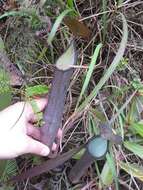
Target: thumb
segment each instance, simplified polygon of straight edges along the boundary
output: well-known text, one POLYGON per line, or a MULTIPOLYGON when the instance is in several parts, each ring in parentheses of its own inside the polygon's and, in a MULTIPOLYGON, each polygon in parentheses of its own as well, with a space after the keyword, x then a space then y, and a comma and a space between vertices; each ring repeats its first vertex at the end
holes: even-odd
POLYGON ((28 137, 28 148, 27 153, 31 153, 43 156, 49 156, 47 155, 51 152, 50 151, 49 147, 38 141, 33 139, 33 138, 28 137))

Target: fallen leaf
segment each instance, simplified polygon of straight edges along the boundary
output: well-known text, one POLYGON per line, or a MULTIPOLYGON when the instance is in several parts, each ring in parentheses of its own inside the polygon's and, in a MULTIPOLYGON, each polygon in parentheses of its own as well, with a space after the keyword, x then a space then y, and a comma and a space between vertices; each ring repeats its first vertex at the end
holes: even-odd
POLYGON ((68 27, 72 33, 76 36, 78 36, 84 38, 89 38, 89 37, 91 33, 91 32, 87 26, 81 22, 76 19, 77 18, 65 17, 64 20, 64 22, 68 27))

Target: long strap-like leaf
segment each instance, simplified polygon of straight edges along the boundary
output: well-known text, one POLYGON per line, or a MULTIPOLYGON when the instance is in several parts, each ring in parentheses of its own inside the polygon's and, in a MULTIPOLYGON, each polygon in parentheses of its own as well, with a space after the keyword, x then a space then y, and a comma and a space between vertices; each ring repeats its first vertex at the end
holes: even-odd
POLYGON ((111 64, 99 82, 95 87, 88 97, 85 100, 77 109, 76 111, 79 112, 83 110, 87 104, 91 102, 93 98, 95 98, 97 95, 99 91, 105 83, 110 77, 113 73, 120 62, 122 58, 125 51, 126 46, 128 37, 128 32, 127 23, 126 19, 123 14, 120 13, 122 18, 123 24, 123 34, 122 39, 120 45, 120 46, 116 55, 111 64))

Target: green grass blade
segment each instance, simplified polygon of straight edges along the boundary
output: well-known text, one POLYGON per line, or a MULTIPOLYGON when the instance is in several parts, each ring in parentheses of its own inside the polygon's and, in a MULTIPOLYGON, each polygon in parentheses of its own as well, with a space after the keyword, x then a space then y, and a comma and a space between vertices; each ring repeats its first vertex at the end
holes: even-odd
POLYGON ((8 180, 8 179, 14 175, 18 174, 17 173, 17 169, 18 170, 17 164, 15 159, 10 159, 12 160, 7 160, 5 163, 5 167, 3 172, 0 178, 0 180, 4 182, 8 180))
POLYGON ((29 16, 28 12, 26 11, 9 11, 11 12, 7 12, 1 15, 0 18, 1 19, 6 18, 4 17, 15 16, 29 16))
POLYGON ((72 11, 71 9, 66 9, 68 10, 63 11, 57 18, 52 28, 47 40, 48 43, 51 44, 56 33, 63 19, 68 13, 72 11))
POLYGON ((132 176, 136 177, 137 178, 143 182, 143 167, 138 165, 138 164, 125 163, 120 161, 119 163, 120 167, 124 170, 129 174, 132 176))
POLYGON ((35 86, 30 86, 26 87, 25 91, 25 95, 28 97, 31 97, 43 95, 48 93, 48 89, 49 89, 47 85, 33 85, 35 86))
POLYGON ((0 50, 2 53, 5 49, 5 46, 3 41, 0 35, 0 50))
POLYGON ((115 184, 116 190, 119 190, 118 182, 118 178, 117 177, 115 163, 113 158, 113 154, 112 156, 111 152, 110 150, 110 155, 108 152, 106 156, 107 162, 108 163, 110 170, 111 168, 112 175, 115 181, 115 184))
MULTIPOLYGON (((105 15, 104 13, 102 17, 103 27, 103 42, 105 42, 105 39, 107 31, 107 21, 108 23, 107 13, 105 13, 105 15)), ((106 12, 107 10, 107 0, 102 0, 102 8, 103 12, 106 12)))
POLYGON ((72 9, 74 9, 74 0, 67 0, 67 4, 69 8, 70 7, 72 9))
POLYGON ((105 83, 110 77, 112 75, 116 68, 119 64, 123 56, 126 46, 128 37, 128 33, 127 22, 123 14, 120 13, 122 17, 123 25, 123 34, 119 49, 116 55, 111 64, 107 70, 104 75, 96 86, 90 94, 85 100, 78 108, 77 111, 79 112, 83 110, 87 104, 91 102, 93 98, 95 98, 97 95, 99 91, 105 83))
MULTIPOLYGON (((102 183, 106 186, 110 186, 113 182, 113 176, 110 166, 109 168, 109 163, 106 161, 103 168, 101 173, 101 177, 102 183)), ((101 189, 102 185, 103 184, 99 183, 99 189, 101 189)))
POLYGON ((136 122, 138 123, 133 123, 131 124, 131 128, 133 128, 137 134, 138 134, 143 137, 143 122, 136 122))
POLYGON ((5 108, 10 105, 12 97, 12 94, 10 85, 10 81, 8 73, 5 72, 5 70, 0 68, 0 111, 4 109, 5 108))
POLYGON ((77 108, 82 98, 82 97, 84 94, 89 84, 90 78, 91 80, 92 72, 93 74, 95 63, 96 65, 97 58, 99 54, 100 50, 102 46, 101 42, 100 45, 99 43, 95 49, 93 56, 90 63, 89 68, 87 72, 85 80, 80 94, 76 107, 77 108))
POLYGON ((139 156, 142 160, 143 158, 143 146, 140 145, 136 143, 128 141, 125 141, 124 144, 125 147, 136 155, 139 156))

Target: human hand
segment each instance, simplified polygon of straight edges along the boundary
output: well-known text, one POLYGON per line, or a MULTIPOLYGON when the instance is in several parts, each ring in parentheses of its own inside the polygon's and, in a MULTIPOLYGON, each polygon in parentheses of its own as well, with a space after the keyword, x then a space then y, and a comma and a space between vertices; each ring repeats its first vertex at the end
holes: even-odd
MULTIPOLYGON (((33 126, 33 123, 35 123, 37 119, 36 115, 34 113, 31 105, 27 102, 19 102, 13 105, 12 105, 0 112, 0 159, 5 159, 14 158, 20 155, 28 153, 31 153, 43 156, 47 156, 48 155, 50 151, 48 147, 42 143, 40 141, 40 130, 36 127, 33 126)), ((39 111, 42 111, 45 107, 47 103, 47 100, 43 98, 39 98, 41 99, 35 99, 35 101, 39 109, 39 111)), ((60 138, 61 134, 61 131, 59 131, 58 135, 60 138)), ((56 146, 54 143, 52 150, 53 149, 54 150, 56 146)))

